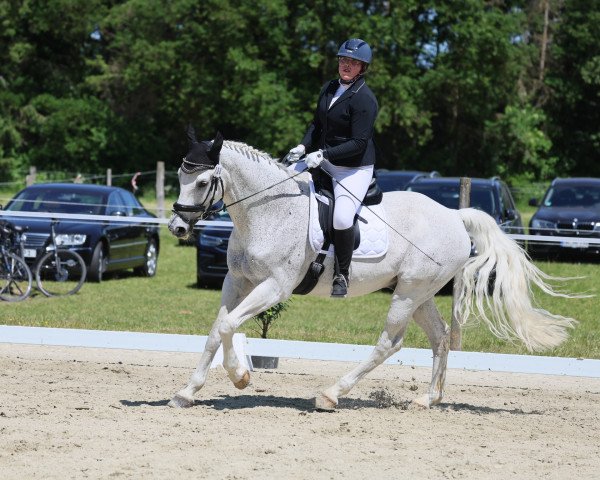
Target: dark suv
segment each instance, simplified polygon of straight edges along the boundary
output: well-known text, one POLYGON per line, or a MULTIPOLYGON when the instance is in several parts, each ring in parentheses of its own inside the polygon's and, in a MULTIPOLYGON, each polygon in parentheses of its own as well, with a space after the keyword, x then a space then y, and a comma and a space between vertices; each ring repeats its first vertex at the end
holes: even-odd
MULTIPOLYGON (((471 178, 471 191, 470 206, 483 211, 491 215, 505 232, 519 234, 523 233, 522 218, 515 205, 514 200, 507 185, 497 177, 488 179, 476 178, 471 178)), ((442 177, 438 178, 419 178, 412 181, 405 190, 422 193, 448 208, 458 209, 459 201, 460 178, 454 177, 442 177)))
POLYGON ((530 205, 539 207, 529 223, 530 235, 538 235, 574 238, 574 241, 562 239, 554 243, 528 241, 529 253, 535 256, 565 256, 598 257, 600 253, 600 245, 590 242, 600 240, 600 178, 556 178, 551 184, 539 205, 535 199, 530 199, 530 205))
POLYGON ((405 190, 406 187, 410 182, 420 178, 433 178, 442 176, 437 171, 427 172, 419 171, 397 170, 378 169, 376 172, 377 183, 382 191, 384 192, 405 190))

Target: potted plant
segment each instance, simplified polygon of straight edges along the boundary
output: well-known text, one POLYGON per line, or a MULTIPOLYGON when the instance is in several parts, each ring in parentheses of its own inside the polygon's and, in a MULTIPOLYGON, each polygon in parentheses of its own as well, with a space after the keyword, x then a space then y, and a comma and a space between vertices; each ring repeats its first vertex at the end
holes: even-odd
MULTIPOLYGON (((283 312, 287 309, 290 299, 289 299, 284 302, 281 302, 275 305, 253 317, 259 328, 258 332, 261 338, 266 339, 269 331, 274 321, 280 317, 283 312)), ((278 357, 256 356, 251 356, 253 366, 257 368, 278 368, 278 357)))

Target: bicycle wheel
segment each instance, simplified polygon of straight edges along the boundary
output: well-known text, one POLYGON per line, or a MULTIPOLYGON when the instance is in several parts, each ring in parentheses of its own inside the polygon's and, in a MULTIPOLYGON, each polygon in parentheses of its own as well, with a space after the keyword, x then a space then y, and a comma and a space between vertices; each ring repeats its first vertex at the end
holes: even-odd
POLYGON ((32 283, 32 273, 25 261, 20 257, 12 253, 6 252, 0 260, 0 299, 6 301, 13 302, 22 301, 30 295, 32 283))
POLYGON ((87 271, 85 264, 80 255, 75 252, 68 250, 59 250, 46 253, 39 261, 36 271, 36 282, 37 286, 42 293, 47 296, 55 296, 70 295, 79 291, 85 280, 87 271))

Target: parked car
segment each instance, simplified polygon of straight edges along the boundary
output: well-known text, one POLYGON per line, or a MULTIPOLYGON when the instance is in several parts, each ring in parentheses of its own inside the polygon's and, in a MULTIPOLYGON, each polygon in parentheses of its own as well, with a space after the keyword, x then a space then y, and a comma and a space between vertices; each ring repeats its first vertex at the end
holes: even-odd
MULTIPOLYGON (((516 207, 511 193, 506 183, 495 176, 489 179, 479 178, 471 178, 471 189, 470 206, 483 211, 491 215, 506 233, 523 233, 522 217, 516 207)), ((441 204, 449 208, 458 209, 459 203, 460 177, 441 177, 439 178, 419 178, 412 181, 405 190, 418 192, 426 195, 441 204)))
POLYGON ((228 270, 227 261, 227 250, 230 236, 233 229, 233 224, 229 215, 225 210, 221 210, 210 215, 206 220, 210 222, 214 221, 215 225, 204 225, 198 228, 195 233, 196 237, 197 263, 197 283, 199 287, 220 287, 228 270))
MULTIPOLYGON (((155 276, 159 251, 159 226, 151 223, 115 222, 104 220, 71 220, 61 219, 56 227, 57 243, 76 251, 82 256, 88 268, 88 279, 101 282, 105 273, 132 268, 136 274, 150 277, 155 276)), ((5 207, 5 211, 16 212, 63 213, 74 214, 155 219, 155 215, 146 210, 132 193, 117 187, 86 184, 47 183, 31 185, 20 191, 5 207)), ((28 263, 33 264, 40 253, 44 251, 50 242, 50 218, 41 218, 9 216, 3 218, 14 224, 27 227, 24 255, 28 263)))
POLYGON ((405 190, 406 187, 410 182, 420 178, 434 178, 442 176, 437 171, 427 172, 419 171, 397 170, 378 169, 376 172, 377 182, 381 190, 384 192, 405 190))
POLYGON ((530 199, 530 205, 539 207, 529 222, 529 235, 538 235, 564 237, 571 237, 579 241, 562 240, 556 243, 537 242, 529 241, 528 246, 530 254, 536 256, 572 256, 600 258, 600 245, 589 243, 585 240, 600 240, 600 178, 555 178, 538 206, 537 199, 530 199))

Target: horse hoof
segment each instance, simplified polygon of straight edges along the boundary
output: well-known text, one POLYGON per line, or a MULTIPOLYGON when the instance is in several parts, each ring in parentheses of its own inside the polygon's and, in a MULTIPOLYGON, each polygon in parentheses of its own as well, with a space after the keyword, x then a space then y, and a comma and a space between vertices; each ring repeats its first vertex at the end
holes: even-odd
POLYGON ((170 401, 168 404, 169 407, 176 408, 188 408, 193 406, 194 404, 194 400, 192 399, 188 399, 178 394, 176 394, 170 401))
POLYGON ((328 397, 324 395, 315 398, 315 409, 318 411, 333 411, 337 408, 337 403, 333 401, 328 397))
POLYGON ((431 404, 430 403, 430 399, 428 394, 427 394, 412 400, 412 405, 418 408, 423 409, 429 409, 431 404))
POLYGON ((248 371, 246 371, 240 380, 236 382, 234 382, 234 386, 239 389, 241 390, 246 388, 249 384, 250 380, 250 375, 248 371))

